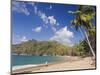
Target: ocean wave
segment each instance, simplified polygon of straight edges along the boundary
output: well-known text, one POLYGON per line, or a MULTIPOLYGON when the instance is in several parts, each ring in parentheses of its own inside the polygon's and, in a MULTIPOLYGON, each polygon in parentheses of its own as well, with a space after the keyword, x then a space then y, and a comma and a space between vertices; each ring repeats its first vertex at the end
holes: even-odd
POLYGON ((33 64, 35 65, 31 64, 27 64, 29 65, 22 65, 14 66, 13 65, 12 70, 22 69, 24 68, 33 67, 40 66, 42 64, 33 64))

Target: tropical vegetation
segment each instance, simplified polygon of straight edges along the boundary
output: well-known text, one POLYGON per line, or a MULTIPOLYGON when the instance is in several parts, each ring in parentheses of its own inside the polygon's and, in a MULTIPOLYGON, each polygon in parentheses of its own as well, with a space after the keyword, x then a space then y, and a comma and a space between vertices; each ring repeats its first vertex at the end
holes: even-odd
POLYGON ((96 49, 96 45, 95 47, 96 43, 96 35, 95 22, 94 24, 95 20, 95 13, 96 15, 95 10, 96 12, 95 7, 91 6, 84 6, 80 5, 76 11, 69 11, 69 13, 71 13, 74 17, 74 18, 71 22, 72 26, 78 31, 79 30, 84 37, 85 35, 85 39, 83 41, 84 45, 83 46, 81 41, 80 44, 77 46, 75 47, 78 47, 79 52, 80 51, 84 50, 83 51, 85 51, 85 49, 89 47, 88 51, 89 49, 90 51, 89 50, 88 53, 91 52, 93 56, 94 57, 95 57, 96 49), (87 46, 86 44, 87 42, 87 46))

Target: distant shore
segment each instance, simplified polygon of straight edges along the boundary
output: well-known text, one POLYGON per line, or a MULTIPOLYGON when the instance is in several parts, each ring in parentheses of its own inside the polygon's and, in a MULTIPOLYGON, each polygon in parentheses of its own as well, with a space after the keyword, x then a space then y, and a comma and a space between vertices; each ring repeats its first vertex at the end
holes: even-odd
POLYGON ((18 69, 14 69, 12 72, 13 74, 20 73, 30 73, 41 72, 54 71, 70 70, 75 70, 88 69, 95 69, 96 67, 95 66, 95 62, 93 66, 92 64, 93 62, 91 58, 91 57, 80 58, 80 57, 65 56, 64 56, 64 58, 65 60, 60 62, 47 64, 43 64, 36 66, 32 65, 34 66, 29 66, 25 67, 25 66, 22 68, 18 69), (70 59, 70 61, 66 61, 66 57, 68 59, 70 59))

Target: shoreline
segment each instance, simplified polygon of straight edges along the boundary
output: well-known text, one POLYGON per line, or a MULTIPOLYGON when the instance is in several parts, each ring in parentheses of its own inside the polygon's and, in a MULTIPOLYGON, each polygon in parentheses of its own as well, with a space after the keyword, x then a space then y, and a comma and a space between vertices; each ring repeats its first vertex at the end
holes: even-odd
MULTIPOLYGON (((43 64, 35 66, 31 66, 33 65, 35 64, 33 64, 27 67, 19 68, 21 69, 12 70, 12 74, 19 73, 29 73, 42 72, 55 71, 69 70, 75 70, 88 69, 94 69, 97 67, 95 65, 91 65, 91 64, 93 61, 92 62, 91 57, 79 58, 81 57, 72 57, 68 56, 66 57, 70 59, 70 61, 66 61, 66 60, 58 62, 51 63, 47 64, 43 64)), ((65 56, 64 57, 65 59, 65 56)))
POLYGON ((12 71, 16 70, 21 69, 32 67, 34 67, 42 65, 43 64, 37 64, 39 65, 35 64, 28 64, 26 65, 20 65, 12 66, 12 71))
MULTIPOLYGON (((80 57, 76 56, 58 56, 57 57, 61 58, 62 61, 60 61, 54 62, 56 61, 52 62, 48 62, 47 64, 51 64, 64 62, 73 61, 81 59, 80 57)), ((45 61, 44 63, 36 64, 30 64, 18 65, 12 66, 12 70, 20 69, 29 67, 33 66, 34 67, 42 65, 45 65, 46 63, 45 61)), ((27 56, 26 54, 25 56, 27 56)), ((55 57, 56 57, 56 56, 55 56, 55 57)))

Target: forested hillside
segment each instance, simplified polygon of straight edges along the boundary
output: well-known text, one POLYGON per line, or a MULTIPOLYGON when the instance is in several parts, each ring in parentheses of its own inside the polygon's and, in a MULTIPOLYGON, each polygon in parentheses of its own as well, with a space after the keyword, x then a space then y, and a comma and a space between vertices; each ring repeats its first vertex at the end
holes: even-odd
POLYGON ((67 55, 68 53, 68 49, 69 51, 70 47, 63 45, 55 41, 41 41, 33 40, 29 40, 29 41, 21 43, 21 44, 12 45, 12 53, 21 54, 35 55, 41 55, 39 56, 46 55, 67 55))

